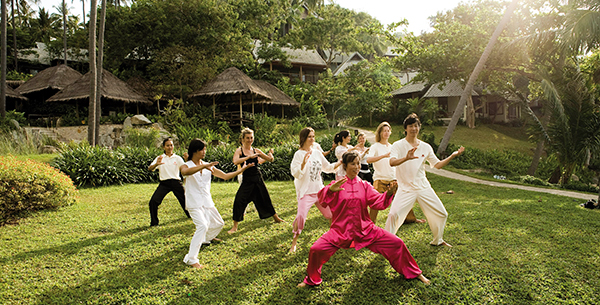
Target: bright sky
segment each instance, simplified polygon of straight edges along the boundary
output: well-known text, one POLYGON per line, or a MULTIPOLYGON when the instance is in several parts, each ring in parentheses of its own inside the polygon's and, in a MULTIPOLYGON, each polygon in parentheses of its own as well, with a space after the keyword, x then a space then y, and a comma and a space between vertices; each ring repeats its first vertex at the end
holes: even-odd
MULTIPOLYGON (((462 0, 416 0, 416 2, 403 0, 334 0, 334 2, 345 8, 351 9, 357 12, 365 12, 376 18, 385 25, 402 20, 403 18, 407 19, 409 23, 408 30, 413 32, 418 35, 423 31, 432 31, 429 22, 428 17, 436 15, 437 12, 450 10, 457 6, 460 2, 470 2, 462 0)), ((58 13, 54 6, 58 7, 63 0, 41 0, 39 6, 45 8, 52 13, 58 13)), ((65 0, 72 14, 82 15, 82 5, 81 0, 65 0)), ((90 0, 85 0, 86 10, 86 15, 89 14, 89 10, 90 0)), ((331 0, 325 0, 325 3, 330 3, 331 0)), ((99 5, 101 0, 98 0, 99 5)))

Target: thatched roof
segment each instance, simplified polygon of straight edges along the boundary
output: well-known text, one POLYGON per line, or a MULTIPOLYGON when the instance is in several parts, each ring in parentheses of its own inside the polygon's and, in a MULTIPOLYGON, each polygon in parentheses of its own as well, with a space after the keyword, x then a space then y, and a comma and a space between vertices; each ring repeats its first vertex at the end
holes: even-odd
POLYGON ((82 77, 82 74, 75 70, 65 65, 60 65, 52 67, 43 70, 38 73, 32 78, 17 88, 15 92, 22 94, 26 94, 41 91, 47 89, 52 89, 61 90, 73 83, 82 77))
POLYGON ((259 86, 249 77, 235 67, 230 67, 217 76, 213 79, 209 81, 199 90, 190 94, 189 97, 204 97, 228 94, 244 94, 251 93, 260 97, 270 99, 271 97, 266 91, 259 86))
POLYGON ((300 103, 296 101, 285 93, 276 87, 269 83, 265 81, 259 80, 254 80, 254 82, 271 96, 271 98, 259 102, 259 103, 283 105, 296 106, 300 107, 300 103))
MULTIPOLYGON (((153 103, 137 92, 124 82, 109 72, 103 69, 103 74, 101 88, 101 95, 103 98, 128 102, 138 102, 150 104, 153 103)), ((88 99, 90 92, 90 79, 91 73, 89 72, 78 80, 65 88, 47 100, 48 102, 63 101, 82 99, 88 99)))
POLYGON ((24 100, 28 100, 28 98, 16 92, 11 87, 7 86, 6 87, 6 96, 9 97, 24 100))
MULTIPOLYGON (((460 97, 464 90, 461 84, 458 80, 453 80, 449 83, 445 84, 441 91, 439 88, 440 82, 432 86, 431 87, 424 96, 425 98, 440 97, 460 97)), ((478 96, 477 91, 476 93, 473 89, 470 95, 474 96, 478 96)))

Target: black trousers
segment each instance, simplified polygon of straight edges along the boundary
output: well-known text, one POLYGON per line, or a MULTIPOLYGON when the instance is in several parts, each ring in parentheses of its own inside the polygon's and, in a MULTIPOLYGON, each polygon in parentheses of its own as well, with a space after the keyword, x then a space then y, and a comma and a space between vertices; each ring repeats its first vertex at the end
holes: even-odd
POLYGON ((233 220, 239 222, 243 220, 245 210, 249 202, 253 202, 261 220, 274 216, 276 214, 268 191, 261 176, 255 176, 249 177, 244 174, 242 182, 236 194, 233 207, 233 220))
POLYGON ((170 179, 168 180, 160 181, 158 186, 151 198, 149 203, 149 207, 151 219, 151 226, 158 225, 159 221, 157 214, 158 211, 158 207, 162 202, 164 198, 169 192, 173 192, 173 193, 178 200, 183 210, 188 218, 191 217, 185 207, 185 192, 181 181, 176 179, 170 179))

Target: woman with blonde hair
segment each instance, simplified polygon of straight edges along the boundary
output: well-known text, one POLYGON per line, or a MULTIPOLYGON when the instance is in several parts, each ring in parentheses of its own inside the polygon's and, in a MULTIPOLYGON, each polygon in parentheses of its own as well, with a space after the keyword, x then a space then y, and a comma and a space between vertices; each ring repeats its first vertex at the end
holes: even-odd
POLYGON ((269 162, 273 162, 274 158, 272 149, 266 154, 259 149, 252 147, 254 139, 254 131, 248 128, 244 128, 241 133, 240 139, 241 145, 235 152, 233 158, 233 163, 237 165, 253 163, 255 165, 244 172, 242 182, 236 194, 233 209, 233 227, 227 232, 231 234, 237 231, 239 222, 243 221, 244 213, 249 202, 253 202, 255 207, 258 212, 260 219, 264 219, 272 217, 276 223, 284 222, 276 213, 269 194, 263 180, 259 165, 261 160, 269 162))

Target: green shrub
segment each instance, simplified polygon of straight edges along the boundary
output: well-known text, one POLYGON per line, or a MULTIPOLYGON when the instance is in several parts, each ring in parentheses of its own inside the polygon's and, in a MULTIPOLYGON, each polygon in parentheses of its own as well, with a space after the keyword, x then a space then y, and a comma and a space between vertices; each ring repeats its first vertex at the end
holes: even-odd
POLYGON ((593 193, 597 193, 600 192, 599 187, 595 186, 579 181, 571 181, 567 184, 561 185, 561 187, 566 189, 593 193))
POLYGON ((73 204, 78 201, 78 192, 70 178, 56 169, 44 163, 31 160, 19 160, 12 156, 0 156, 0 224, 3 224, 28 212, 46 209, 56 208, 73 204))
POLYGON ((277 144, 277 135, 276 130, 277 124, 277 120, 273 117, 266 115, 260 114, 256 114, 253 116, 254 122, 252 128, 254 131, 254 145, 264 147, 277 144))
MULTIPOLYGON (((494 149, 485 151, 475 148, 469 148, 465 148, 465 152, 459 157, 454 159, 451 163, 454 167, 461 169, 483 168, 488 170, 493 174, 505 175, 510 178, 518 176, 525 175, 531 163, 531 157, 525 154, 519 152, 508 150, 498 150, 494 149)), ((451 144, 445 152, 450 153, 460 148, 458 146, 451 144)))
POLYGON ((159 130, 152 128, 145 129, 139 128, 130 128, 125 131, 125 144, 129 146, 151 148, 155 148, 158 140, 159 134, 159 130))
POLYGON ((518 180, 519 181, 522 183, 530 184, 534 185, 547 186, 554 186, 554 185, 546 181, 536 177, 528 175, 523 175, 525 176, 520 176, 518 180))
POLYGON ((91 147, 87 145, 82 145, 71 149, 62 151, 57 158, 53 161, 53 165, 71 177, 76 185, 81 186, 102 186, 129 183, 137 183, 157 181, 158 175, 157 171, 151 172, 147 169, 150 164, 155 157, 163 152, 157 148, 152 149, 136 147, 125 147, 112 150, 102 147, 91 147))

